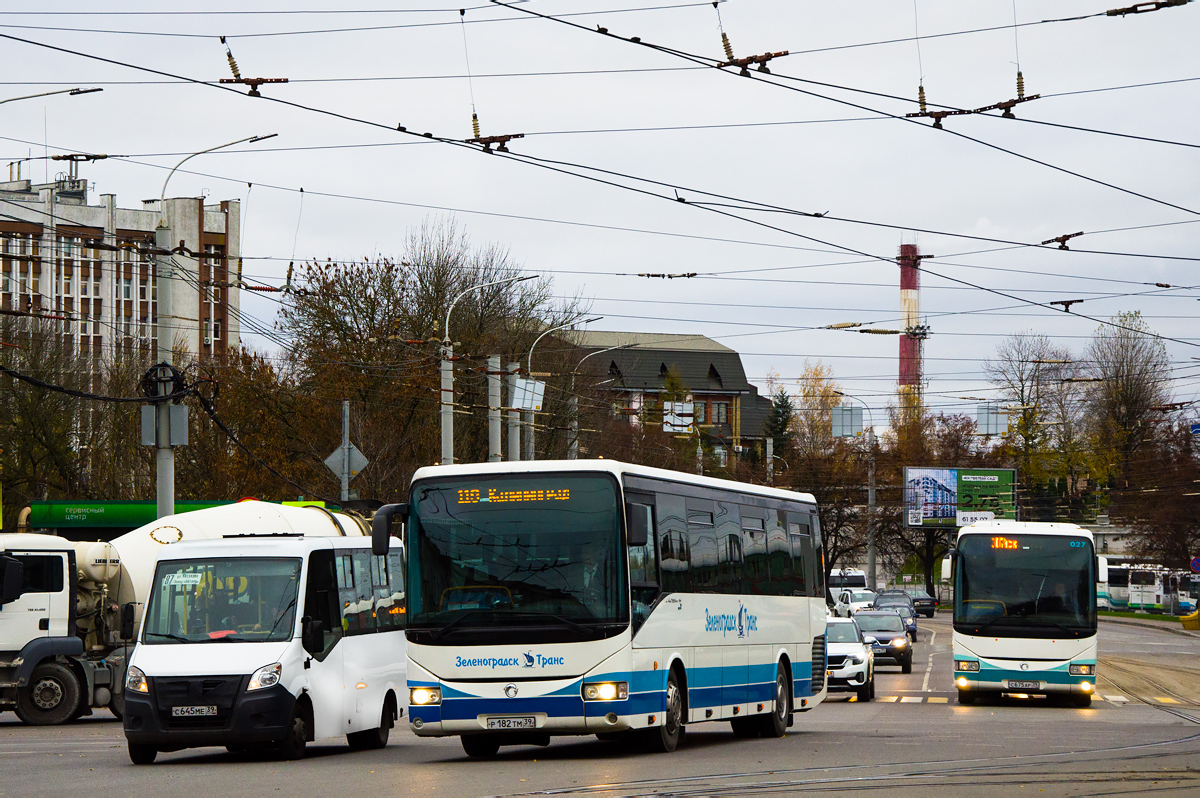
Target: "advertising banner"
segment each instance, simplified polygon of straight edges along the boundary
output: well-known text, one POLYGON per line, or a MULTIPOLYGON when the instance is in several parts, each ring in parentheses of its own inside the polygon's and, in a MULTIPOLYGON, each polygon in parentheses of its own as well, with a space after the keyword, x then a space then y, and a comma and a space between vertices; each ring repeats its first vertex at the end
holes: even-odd
POLYGON ((1006 519, 1015 520, 1015 469, 972 469, 904 467, 904 482, 905 519, 908 526, 959 527, 983 520, 1006 519))

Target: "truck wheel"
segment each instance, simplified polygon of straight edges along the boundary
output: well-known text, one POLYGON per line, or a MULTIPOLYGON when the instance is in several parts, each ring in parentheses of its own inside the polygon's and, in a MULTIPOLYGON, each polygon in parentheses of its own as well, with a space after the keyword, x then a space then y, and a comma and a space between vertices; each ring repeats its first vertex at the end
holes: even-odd
POLYGON ((73 718, 79 708, 81 691, 77 677, 69 667, 58 662, 48 661, 35 666, 27 686, 18 690, 16 713, 21 720, 30 725, 59 725, 73 718))
POLYGON ((131 762, 136 765, 148 765, 153 763, 157 755, 158 751, 155 747, 149 745, 137 744, 130 742, 128 744, 128 751, 131 762))

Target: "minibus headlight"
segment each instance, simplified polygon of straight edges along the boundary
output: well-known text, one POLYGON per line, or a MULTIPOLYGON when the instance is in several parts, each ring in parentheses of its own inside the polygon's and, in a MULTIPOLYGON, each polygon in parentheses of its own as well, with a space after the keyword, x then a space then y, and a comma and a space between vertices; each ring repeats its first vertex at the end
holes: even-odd
POLYGON ((418 706, 433 705, 440 704, 442 700, 442 696, 440 688, 419 687, 410 689, 410 705, 418 706))
POLYGON ((628 699, 628 682, 610 682, 584 683, 582 691, 583 696, 586 701, 603 701, 624 700, 628 699))
POLYGON ((281 664, 274 663, 260 668, 254 672, 247 687, 247 691, 251 691, 268 688, 274 686, 279 682, 281 674, 281 664))
POLYGON ((962 660, 955 660, 955 670, 960 671, 978 672, 980 669, 980 664, 978 661, 962 660))
POLYGON ((128 670, 126 682, 126 690, 132 692, 140 693, 144 694, 148 693, 148 683, 143 671, 135 666, 131 666, 128 670))
POLYGON ((1091 676, 1095 674, 1095 664, 1073 664, 1069 666, 1069 671, 1070 675, 1081 676, 1091 676))

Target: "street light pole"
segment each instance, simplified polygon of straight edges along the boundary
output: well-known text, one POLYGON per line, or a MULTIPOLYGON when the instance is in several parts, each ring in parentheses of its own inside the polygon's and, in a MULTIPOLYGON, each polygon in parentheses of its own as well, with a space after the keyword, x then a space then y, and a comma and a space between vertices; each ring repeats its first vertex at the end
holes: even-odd
POLYGON ((451 465, 454 461, 454 422, 453 415, 454 399, 453 346, 449 332, 450 317, 455 306, 461 298, 474 291, 487 287, 535 279, 535 276, 521 276, 496 280, 473 286, 462 291, 453 298, 447 310, 443 329, 444 335, 441 350, 440 372, 441 378, 441 400, 440 404, 441 436, 441 465, 451 465))
MULTIPOLYGON (((581 322, 568 322, 545 330, 536 338, 530 348, 527 358, 527 372, 532 379, 532 354, 538 342, 544 337, 550 333, 573 326, 577 323, 587 324, 599 320, 604 317, 597 317, 581 322)), ((525 411, 526 430, 525 459, 530 462, 535 459, 534 434, 534 410, 525 411)))
MULTIPOLYGON (((157 284, 157 319, 156 342, 160 395, 169 395, 173 369, 169 367, 174 339, 174 327, 172 323, 172 269, 169 257, 155 254, 155 277, 157 284)), ((155 410, 156 483, 157 518, 174 514, 174 450, 172 443, 171 403, 159 401, 154 404, 155 410)), ((247 137, 188 155, 169 171, 160 194, 160 218, 156 231, 155 249, 159 251, 171 249, 171 228, 167 225, 165 215, 165 193, 170 179, 183 163, 196 156, 245 142, 258 142, 278 134, 247 137)), ((176 423, 182 417, 186 425, 186 416, 176 414, 176 423)), ((182 439, 180 431, 176 430, 176 440, 182 439)))
POLYGON ((0 104, 3 104, 16 101, 30 99, 61 94, 67 94, 74 96, 103 91, 103 88, 74 88, 40 93, 38 94, 16 97, 0 100, 0 104))
POLYGON ((877 588, 877 571, 876 567, 877 553, 877 539, 875 517, 875 439, 873 417, 869 405, 861 399, 841 391, 833 391, 836 395, 853 399, 863 404, 867 412, 870 425, 868 429, 868 555, 867 572, 868 588, 874 592, 877 588))
POLYGON ((578 460, 579 447, 578 434, 578 399, 574 392, 576 375, 585 360, 593 356, 620 349, 631 348, 637 344, 624 344, 599 350, 589 353, 580 359, 572 373, 570 395, 569 400, 570 408, 569 435, 567 460, 578 460))

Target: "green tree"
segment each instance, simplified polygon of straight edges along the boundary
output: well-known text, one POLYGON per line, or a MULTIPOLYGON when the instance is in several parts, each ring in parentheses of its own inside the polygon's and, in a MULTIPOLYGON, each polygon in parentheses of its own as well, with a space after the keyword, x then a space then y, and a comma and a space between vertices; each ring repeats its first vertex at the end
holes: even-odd
POLYGON ((762 435, 774 439, 774 446, 777 451, 785 451, 791 448, 794 438, 793 424, 796 411, 792 398, 784 388, 780 387, 773 396, 771 409, 763 425, 762 435))

